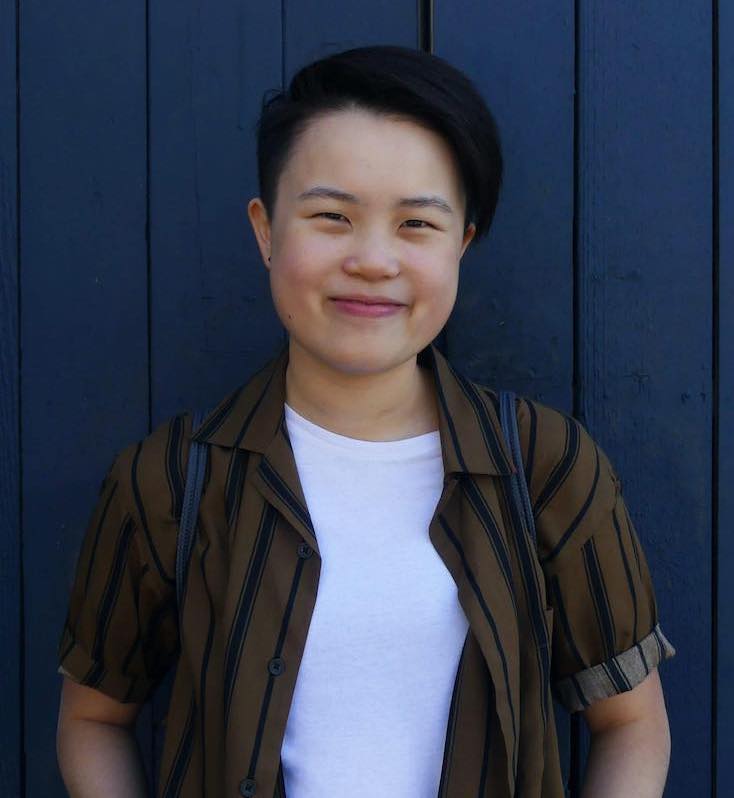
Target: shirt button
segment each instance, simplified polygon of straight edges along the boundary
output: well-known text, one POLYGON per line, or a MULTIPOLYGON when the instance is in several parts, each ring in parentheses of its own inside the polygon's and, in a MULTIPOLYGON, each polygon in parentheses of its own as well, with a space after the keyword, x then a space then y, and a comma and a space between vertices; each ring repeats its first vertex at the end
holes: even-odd
POLYGON ((277 657, 270 660, 268 664, 268 669, 271 674, 275 675, 279 675, 283 672, 285 668, 285 664, 282 658, 277 657))
POLYGON ((240 794, 244 798, 250 798, 255 795, 256 789, 256 783, 254 779, 245 779, 240 782, 239 786, 239 790, 240 794))
POLYGON ((307 559, 311 557, 313 553, 313 550, 307 543, 301 542, 298 547, 298 556, 303 559, 307 559))

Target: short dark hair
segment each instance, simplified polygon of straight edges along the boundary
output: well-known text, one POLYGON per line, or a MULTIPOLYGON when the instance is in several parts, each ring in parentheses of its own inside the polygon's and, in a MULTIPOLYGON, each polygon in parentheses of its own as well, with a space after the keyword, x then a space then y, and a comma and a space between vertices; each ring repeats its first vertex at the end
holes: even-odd
POLYGON ((500 137, 492 114, 476 87, 465 74, 442 58, 420 50, 394 45, 380 45, 349 49, 307 64, 294 75, 287 90, 265 93, 257 126, 257 150, 259 193, 268 215, 272 219, 276 201, 278 181, 295 142, 315 117, 332 111, 362 108, 384 115, 408 118, 441 135, 454 152, 463 184, 466 199, 465 230, 472 221, 477 228, 473 241, 480 240, 489 230, 497 205, 503 170, 500 137))

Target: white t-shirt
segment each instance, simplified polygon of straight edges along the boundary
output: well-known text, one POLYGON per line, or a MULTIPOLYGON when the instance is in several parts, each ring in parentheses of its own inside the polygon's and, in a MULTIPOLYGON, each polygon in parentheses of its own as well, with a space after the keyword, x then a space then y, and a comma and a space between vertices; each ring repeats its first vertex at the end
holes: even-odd
POLYGON ((302 487, 318 541, 322 561, 316 601, 281 750, 287 798, 434 798, 438 790, 452 689, 468 623, 459 603, 455 582, 429 539, 428 528, 443 488, 443 465, 438 430, 398 441, 366 441, 338 435, 307 420, 285 404, 286 422, 302 487))

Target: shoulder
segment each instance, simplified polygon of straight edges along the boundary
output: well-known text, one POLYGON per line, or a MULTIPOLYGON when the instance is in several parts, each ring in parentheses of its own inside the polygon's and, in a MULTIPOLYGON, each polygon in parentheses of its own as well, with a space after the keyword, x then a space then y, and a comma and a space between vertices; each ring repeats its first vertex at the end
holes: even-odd
POLYGON ((185 478, 192 433, 192 414, 187 411, 172 416, 159 424, 147 435, 127 445, 115 455, 102 484, 101 492, 114 493, 115 500, 132 519, 137 530, 137 542, 142 560, 158 562, 163 573, 170 574, 176 551, 176 542, 185 485, 185 478))

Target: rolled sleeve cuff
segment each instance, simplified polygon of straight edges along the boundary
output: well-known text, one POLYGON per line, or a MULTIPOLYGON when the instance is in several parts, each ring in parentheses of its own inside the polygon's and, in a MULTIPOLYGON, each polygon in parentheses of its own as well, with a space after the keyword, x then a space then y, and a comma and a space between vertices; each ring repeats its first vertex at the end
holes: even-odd
POLYGON ((104 665, 92 659, 88 652, 77 642, 73 642, 66 650, 64 655, 60 658, 57 672, 69 678, 79 684, 93 688, 123 703, 144 703, 153 687, 149 680, 105 669, 104 665))
POLYGON ((577 712, 585 709, 596 701, 631 690, 641 682, 661 662, 674 656, 676 652, 657 623, 649 634, 632 647, 607 661, 584 670, 556 682, 553 688, 557 698, 569 712, 577 712))

